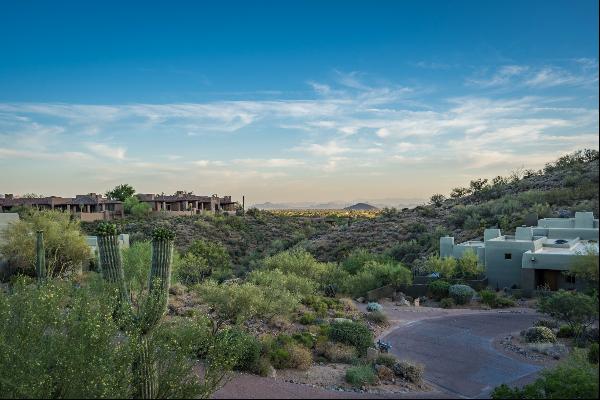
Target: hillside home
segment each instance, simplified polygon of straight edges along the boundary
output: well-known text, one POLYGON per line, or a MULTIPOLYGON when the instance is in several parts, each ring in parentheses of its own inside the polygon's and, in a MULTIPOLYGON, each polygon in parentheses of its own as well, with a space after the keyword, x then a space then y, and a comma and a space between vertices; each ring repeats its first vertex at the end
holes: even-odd
POLYGON ((531 295, 538 287, 547 287, 552 290, 565 289, 582 289, 586 283, 577 281, 574 277, 564 274, 573 265, 577 258, 590 252, 598 252, 599 224, 591 212, 577 212, 574 218, 546 218, 538 220, 537 226, 526 226, 518 227, 514 235, 503 235, 499 229, 485 229, 483 241, 470 241, 454 245, 454 237, 440 237, 440 256, 460 258, 467 251, 474 251, 485 270, 490 286, 496 288, 516 287, 523 289, 525 295, 531 295))
POLYGON ((235 212, 237 203, 232 201, 230 196, 226 196, 220 197, 215 194, 211 196, 201 196, 179 191, 173 195, 153 194, 140 194, 136 195, 140 201, 150 205, 152 211, 156 211, 167 212, 171 214, 184 215, 195 214, 205 212, 235 212))
POLYGON ((14 207, 26 206, 41 209, 58 210, 71 213, 75 215, 84 221, 109 220, 122 217, 124 213, 123 205, 121 201, 107 199, 101 195, 91 193, 86 195, 77 195, 73 198, 66 198, 54 196, 35 198, 24 198, 16 197, 11 194, 7 194, 0 198, 0 213, 8 212, 14 207))

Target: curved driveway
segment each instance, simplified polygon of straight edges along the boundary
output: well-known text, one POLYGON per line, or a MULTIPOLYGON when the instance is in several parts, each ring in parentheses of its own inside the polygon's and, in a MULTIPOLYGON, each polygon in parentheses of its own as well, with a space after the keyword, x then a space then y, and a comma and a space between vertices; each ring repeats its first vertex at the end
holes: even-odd
POLYGON ((425 365, 425 376, 428 381, 453 395, 464 397, 488 397, 490 390, 502 383, 511 383, 535 373, 542 368, 538 365, 525 362, 509 357, 493 348, 492 343, 495 337, 529 327, 540 316, 532 313, 501 312, 483 312, 461 315, 449 315, 412 321, 405 324, 387 334, 384 339, 392 344, 392 352, 400 358, 416 361, 425 365))

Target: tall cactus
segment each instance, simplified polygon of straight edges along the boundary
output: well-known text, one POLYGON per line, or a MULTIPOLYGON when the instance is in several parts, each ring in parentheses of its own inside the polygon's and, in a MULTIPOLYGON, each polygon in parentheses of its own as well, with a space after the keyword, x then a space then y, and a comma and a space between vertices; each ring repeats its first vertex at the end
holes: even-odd
POLYGON ((156 326, 166 311, 167 308, 172 266, 173 250, 173 234, 170 230, 163 228, 158 228, 153 232, 152 251, 152 261, 148 285, 148 296, 141 310, 139 320, 142 333, 146 333, 156 326))
POLYGON ((120 298, 124 301, 129 302, 129 295, 125 281, 121 255, 118 242, 117 230, 115 224, 103 223, 98 227, 97 235, 100 266, 103 278, 108 282, 114 284, 118 287, 120 298))
POLYGON ((42 282, 46 277, 47 274, 46 269, 45 251, 43 230, 36 231, 36 274, 38 282, 42 282))
MULTIPOLYGON (((159 227, 153 232, 151 269, 149 276, 148 295, 139 310, 138 315, 134 318, 133 327, 140 335, 140 350, 133 367, 135 376, 136 396, 143 399, 156 398, 158 393, 158 377, 156 361, 153 357, 151 346, 151 331, 157 326, 167 309, 173 254, 173 245, 174 233, 168 229, 159 227)), ((124 273, 116 233, 116 227, 111 224, 102 224, 98 231, 98 246, 100 257, 100 265, 103 277, 106 281, 117 284, 123 298, 129 298, 124 278, 124 273)))

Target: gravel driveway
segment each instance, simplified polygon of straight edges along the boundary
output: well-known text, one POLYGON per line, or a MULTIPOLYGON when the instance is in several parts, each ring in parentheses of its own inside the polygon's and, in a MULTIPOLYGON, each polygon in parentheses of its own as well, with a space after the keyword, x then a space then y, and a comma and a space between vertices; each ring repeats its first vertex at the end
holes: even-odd
POLYGON ((492 344, 494 337, 526 328, 539 318, 537 314, 530 312, 515 312, 499 311, 437 316, 432 318, 418 319, 407 321, 398 328, 385 335, 384 339, 392 344, 392 352, 400 358, 413 360, 425 364, 425 374, 428 381, 456 396, 476 398, 487 397, 492 389, 499 384, 522 381, 542 368, 538 365, 532 364, 509 357, 493 348, 492 344))

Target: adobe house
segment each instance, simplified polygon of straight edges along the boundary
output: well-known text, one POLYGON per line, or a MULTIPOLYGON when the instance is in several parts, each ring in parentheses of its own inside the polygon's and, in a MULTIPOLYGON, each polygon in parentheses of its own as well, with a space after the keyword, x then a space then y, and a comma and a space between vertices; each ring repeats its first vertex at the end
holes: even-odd
POLYGON ((54 196, 35 198, 24 198, 16 197, 11 194, 7 194, 2 198, 0 198, 0 213, 5 212, 9 212, 13 207, 24 206, 42 209, 58 210, 71 213, 77 216, 83 221, 108 220, 123 217, 124 211, 122 202, 105 198, 101 195, 92 193, 85 195, 78 195, 74 198, 66 198, 54 196))
POLYGON ((485 269, 489 284, 492 288, 508 288, 515 287, 523 289, 524 295, 531 295, 533 291, 541 287, 547 287, 551 290, 566 289, 583 289, 586 283, 577 281, 574 277, 565 274, 578 258, 591 252, 598 252, 599 224, 591 212, 576 212, 574 218, 546 218, 538 220, 537 226, 526 226, 518 227, 514 235, 503 235, 499 229, 485 229, 483 241, 470 241, 455 245, 453 237, 440 237, 440 256, 460 258, 468 250, 474 251, 485 269))
POLYGON ((152 211, 159 212, 167 212, 178 215, 184 215, 195 214, 205 212, 235 212, 237 203, 232 201, 230 196, 219 197, 216 193, 211 196, 201 196, 181 191, 177 191, 174 195, 152 194, 138 194, 136 195, 140 201, 150 205, 152 211))

